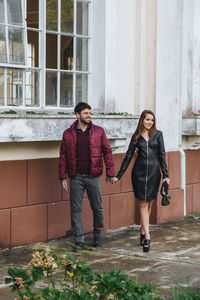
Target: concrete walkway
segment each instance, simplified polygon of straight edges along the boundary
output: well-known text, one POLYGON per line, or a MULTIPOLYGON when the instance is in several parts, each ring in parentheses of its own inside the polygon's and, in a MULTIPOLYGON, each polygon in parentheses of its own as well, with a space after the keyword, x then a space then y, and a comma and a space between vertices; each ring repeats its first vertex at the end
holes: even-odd
MULTIPOLYGON (((200 288, 200 218, 187 217, 184 221, 171 224, 155 225, 151 225, 151 249, 149 253, 143 253, 142 248, 139 244, 139 226, 133 226, 116 230, 111 230, 104 232, 103 247, 96 250, 89 251, 83 254, 88 260, 94 271, 100 272, 106 270, 117 268, 126 273, 132 278, 142 283, 148 282, 162 289, 161 294, 165 295, 165 291, 178 281, 178 285, 187 286, 188 284, 194 288, 200 288)), ((1 250, 0 255, 0 300, 16 299, 14 295, 10 294, 9 289, 3 284, 5 275, 7 277, 7 266, 9 265, 24 268, 29 268, 28 264, 31 259, 33 253, 36 249, 40 249, 44 246, 49 246, 56 254, 62 254, 68 248, 66 241, 72 241, 72 236, 67 237, 47 242, 10 249, 1 250)), ((88 234, 85 239, 86 245, 92 246, 92 235, 88 234)))

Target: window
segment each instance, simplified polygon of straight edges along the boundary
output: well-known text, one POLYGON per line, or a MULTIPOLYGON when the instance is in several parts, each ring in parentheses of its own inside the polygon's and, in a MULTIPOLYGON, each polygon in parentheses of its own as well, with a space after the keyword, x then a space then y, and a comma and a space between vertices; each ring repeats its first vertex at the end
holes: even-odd
POLYGON ((45 108, 72 107, 77 103, 81 101, 87 102, 88 98, 88 84, 89 68, 88 51, 90 42, 89 29, 89 18, 90 0, 0 0, 0 106, 9 106, 32 107, 45 108))

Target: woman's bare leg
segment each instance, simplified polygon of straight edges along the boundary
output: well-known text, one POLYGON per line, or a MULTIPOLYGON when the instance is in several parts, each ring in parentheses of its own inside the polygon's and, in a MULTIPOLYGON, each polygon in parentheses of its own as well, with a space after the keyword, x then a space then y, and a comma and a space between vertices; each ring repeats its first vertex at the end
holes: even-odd
MULTIPOLYGON (((143 232, 140 232, 143 234, 144 232, 146 239, 150 239, 149 228, 149 202, 143 200, 139 200, 140 215, 141 219, 141 229, 143 232)), ((150 207, 151 209, 151 206, 150 207)))

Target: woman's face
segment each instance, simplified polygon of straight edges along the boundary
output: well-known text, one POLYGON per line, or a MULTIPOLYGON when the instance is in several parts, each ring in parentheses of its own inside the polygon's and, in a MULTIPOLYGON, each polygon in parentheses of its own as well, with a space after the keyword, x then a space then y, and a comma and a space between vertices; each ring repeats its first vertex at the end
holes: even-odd
POLYGON ((150 130, 154 123, 154 119, 153 115, 149 114, 148 113, 143 121, 143 125, 146 130, 150 130))

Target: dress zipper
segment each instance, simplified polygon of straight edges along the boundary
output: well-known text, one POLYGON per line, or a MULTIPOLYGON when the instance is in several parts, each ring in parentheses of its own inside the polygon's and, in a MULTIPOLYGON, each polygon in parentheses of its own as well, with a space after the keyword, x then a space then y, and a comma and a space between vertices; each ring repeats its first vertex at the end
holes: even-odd
POLYGON ((148 142, 146 142, 147 146, 147 161, 146 174, 146 179, 145 192, 145 200, 146 202, 147 188, 148 174, 148 142))

